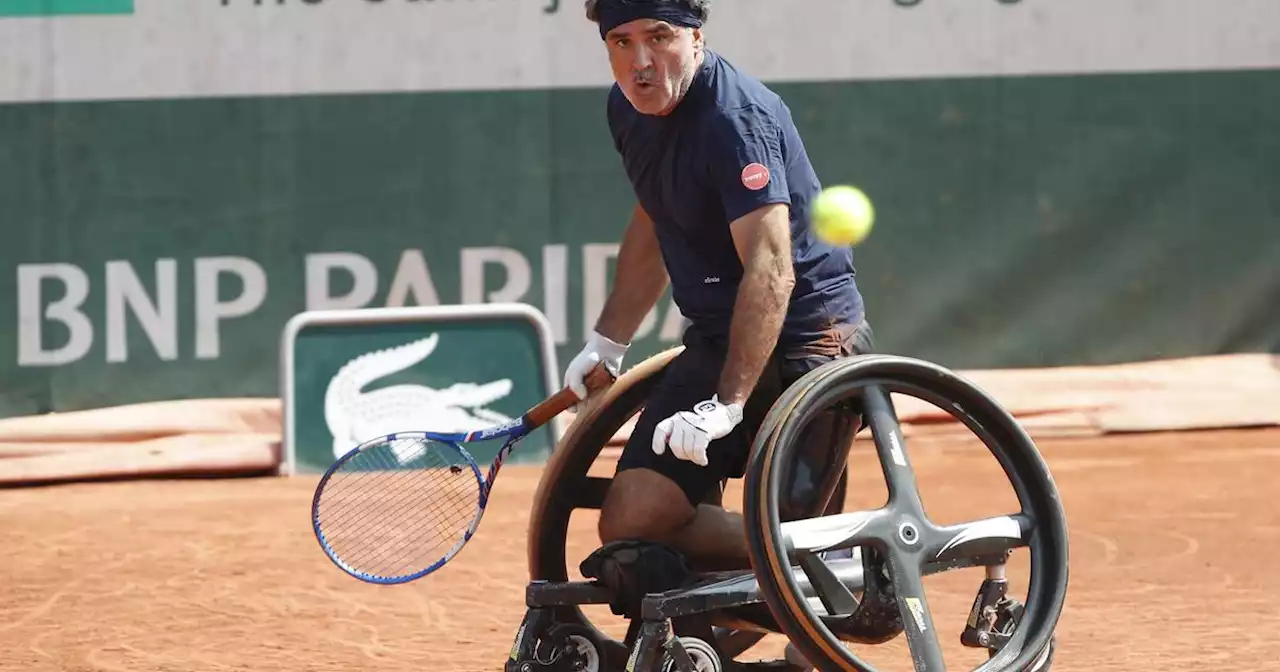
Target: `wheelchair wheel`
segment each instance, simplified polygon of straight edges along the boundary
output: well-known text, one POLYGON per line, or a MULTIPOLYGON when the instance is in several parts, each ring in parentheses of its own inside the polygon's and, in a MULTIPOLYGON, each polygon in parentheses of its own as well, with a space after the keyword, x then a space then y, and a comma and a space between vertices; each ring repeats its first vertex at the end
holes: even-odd
MULTIPOLYGON (((589 475, 590 469, 610 440, 622 427, 639 414, 649 393, 660 380, 667 366, 683 349, 673 348, 650 357, 626 371, 607 389, 583 405, 546 465, 533 501, 527 537, 527 558, 530 581, 554 583, 570 581, 570 570, 567 548, 571 515, 578 509, 601 509, 612 481, 611 477, 589 475)), ((621 642, 605 635, 577 606, 556 607, 555 622, 579 625, 593 633, 607 662, 606 669, 622 668, 630 652, 630 642, 621 642)), ((763 632, 718 626, 715 630, 715 645, 725 657, 731 657, 749 648, 765 636, 763 632)), ((842 478, 826 512, 837 513, 842 510, 847 479, 842 478)))
POLYGON ((1052 476, 1031 439, 1005 410, 973 384, 941 366, 915 359, 886 355, 863 355, 830 362, 800 379, 776 402, 755 441, 745 483, 744 514, 754 572, 770 611, 797 649, 820 670, 876 671, 841 642, 807 600, 792 569, 797 564, 813 585, 822 587, 824 604, 855 605, 852 594, 826 570, 819 553, 855 547, 872 550, 884 559, 890 592, 896 602, 916 670, 944 669, 941 647, 923 588, 923 575, 964 567, 1002 565, 1014 548, 1030 548, 1031 580, 1020 624, 978 670, 983 672, 1027 670, 1050 648, 1068 585, 1067 521, 1052 476), (889 394, 913 396, 946 411, 976 435, 996 459, 1012 485, 1021 510, 1005 516, 947 526, 935 525, 925 514, 907 450, 889 394), (886 479, 890 499, 883 508, 780 523, 779 512, 780 473, 793 457, 796 437, 809 419, 833 404, 858 398, 886 479))
MULTIPOLYGON (((567 550, 570 520, 573 512, 580 509, 600 510, 613 478, 589 475, 591 467, 614 435, 641 410, 648 393, 660 379, 665 368, 681 349, 677 348, 655 355, 623 373, 610 387, 583 403, 546 464, 533 501, 527 537, 527 558, 530 581, 569 582, 570 572, 567 550)), ((599 643, 608 669, 621 668, 630 652, 628 645, 604 634, 592 623, 578 606, 556 607, 555 622, 565 624, 577 624, 591 632, 599 643)))

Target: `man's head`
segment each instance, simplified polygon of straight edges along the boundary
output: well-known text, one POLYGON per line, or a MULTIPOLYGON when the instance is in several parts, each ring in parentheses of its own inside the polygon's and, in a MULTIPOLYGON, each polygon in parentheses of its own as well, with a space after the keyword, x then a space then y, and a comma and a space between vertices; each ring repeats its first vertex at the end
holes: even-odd
POLYGON ((709 15, 711 0, 586 0, 586 17, 598 24, 607 50, 613 75, 624 95, 640 113, 654 115, 665 115, 673 110, 688 90, 703 59, 704 42, 701 27, 709 15))

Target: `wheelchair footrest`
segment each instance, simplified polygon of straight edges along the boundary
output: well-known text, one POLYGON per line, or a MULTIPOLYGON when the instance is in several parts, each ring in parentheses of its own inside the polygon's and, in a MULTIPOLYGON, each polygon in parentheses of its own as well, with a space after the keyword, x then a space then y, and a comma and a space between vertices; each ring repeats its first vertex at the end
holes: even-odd
MULTIPOLYGON (((764 604, 753 572, 745 571, 699 574, 690 585, 669 591, 649 595, 644 600, 642 607, 642 619, 647 620, 659 620, 759 604, 764 604)), ((526 604, 529 608, 606 604, 610 602, 610 594, 606 587, 596 581, 533 581, 526 587, 526 604)), ((864 587, 861 559, 855 558, 827 563, 835 575, 850 591, 859 591, 864 587)), ((817 609, 821 606, 806 574, 797 568, 795 572, 797 580, 806 596, 813 600, 817 609)))
POLYGON ((596 581, 566 581, 562 582, 534 581, 526 587, 526 605, 531 608, 605 604, 610 603, 610 594, 607 588, 596 581))
MULTIPOLYGON (((694 585, 646 597, 641 608, 644 620, 655 620, 764 604, 756 578, 750 570, 703 575, 694 585)), ((834 560, 827 563, 835 577, 851 592, 861 591, 865 584, 863 579, 861 558, 857 556, 849 559, 834 560)), ((798 568, 794 568, 794 575, 803 592, 813 603, 820 613, 824 610, 806 574, 798 568)))

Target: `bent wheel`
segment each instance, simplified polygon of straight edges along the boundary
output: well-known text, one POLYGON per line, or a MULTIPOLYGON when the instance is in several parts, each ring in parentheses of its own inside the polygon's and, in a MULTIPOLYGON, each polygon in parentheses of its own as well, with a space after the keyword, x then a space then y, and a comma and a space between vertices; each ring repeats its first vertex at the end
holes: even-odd
POLYGON ((972 383, 938 365, 900 356, 864 355, 839 360, 817 368, 798 381, 776 402, 756 439, 746 475, 744 513, 753 568, 763 596, 780 627, 802 653, 821 670, 876 671, 844 646, 803 594, 790 568, 799 564, 813 585, 822 587, 821 601, 832 614, 857 604, 847 589, 831 576, 818 552, 858 546, 872 548, 883 558, 916 670, 944 670, 938 635, 923 589, 923 575, 961 567, 1001 565, 1013 548, 1030 547, 1031 579, 1025 608, 1016 630, 978 671, 985 672, 1028 669, 1048 650, 1064 603, 1068 580, 1067 522, 1052 477, 1037 448, 1011 415, 972 383), (936 526, 925 514, 906 447, 889 394, 912 396, 944 409, 982 440, 1011 482, 1021 510, 1004 516, 950 526, 936 526), (809 419, 833 403, 859 397, 888 486, 889 502, 879 509, 780 523, 779 511, 780 473, 794 456, 796 436, 809 419))
MULTIPOLYGON (((626 371, 608 388, 584 403, 544 468, 532 505, 527 540, 527 560, 530 581, 566 582, 570 575, 567 548, 570 519, 576 509, 601 509, 612 478, 588 474, 602 450, 619 430, 641 411, 648 394, 660 380, 667 366, 683 349, 678 347, 654 355, 626 371)), ((619 669, 626 664, 630 645, 608 637, 594 626, 578 606, 555 607, 554 620, 559 623, 580 625, 593 634, 606 661, 606 669, 619 669)), ((750 647, 764 635, 760 632, 718 628, 715 645, 726 656, 732 656, 750 647)), ((831 513, 842 510, 846 482, 842 479, 832 500, 831 513)))

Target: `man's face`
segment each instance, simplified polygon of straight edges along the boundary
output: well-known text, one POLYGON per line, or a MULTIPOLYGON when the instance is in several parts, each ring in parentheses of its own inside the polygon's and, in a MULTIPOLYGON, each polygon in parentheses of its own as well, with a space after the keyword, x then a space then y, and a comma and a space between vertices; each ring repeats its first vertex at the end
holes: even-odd
POLYGON ((643 114, 666 115, 673 109, 687 90, 695 74, 702 45, 701 30, 684 28, 653 19, 640 19, 617 26, 607 34, 605 40, 613 75, 621 90, 634 107, 643 114))

